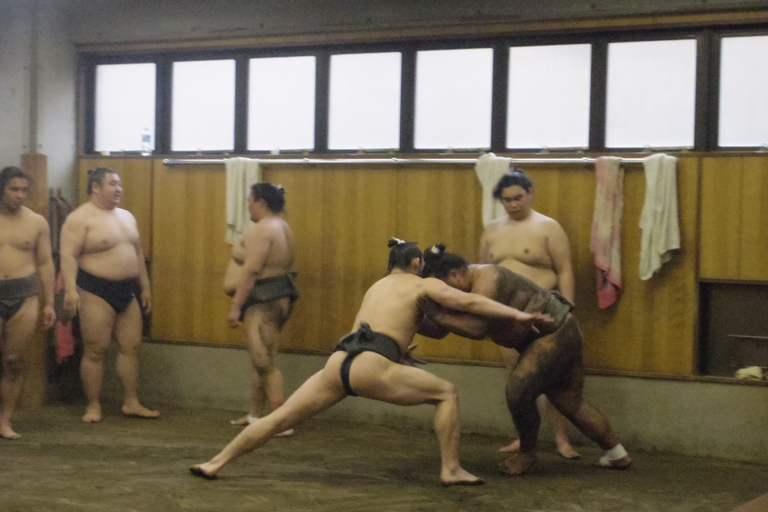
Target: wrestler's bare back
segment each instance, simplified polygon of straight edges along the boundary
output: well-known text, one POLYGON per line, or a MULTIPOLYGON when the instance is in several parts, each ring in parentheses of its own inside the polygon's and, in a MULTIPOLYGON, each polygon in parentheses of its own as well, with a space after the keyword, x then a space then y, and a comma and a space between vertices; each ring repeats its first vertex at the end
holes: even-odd
POLYGON ((79 243, 77 249, 79 267, 96 276, 111 280, 121 280, 139 277, 140 271, 138 254, 141 254, 139 233, 135 219, 131 213, 121 208, 103 209, 91 202, 87 202, 76 209, 69 215, 63 228, 79 243))
POLYGON ((404 273, 393 273, 373 284, 366 294, 354 322, 352 331, 356 331, 361 323, 368 323, 372 330, 389 336, 397 342, 401 349, 405 351, 416 333, 421 316, 419 302, 425 295, 423 279, 412 274, 404 273))
POLYGON ((294 235, 290 226, 284 219, 278 216, 263 219, 247 228, 240 241, 232 245, 231 256, 225 275, 223 284, 226 294, 232 296, 241 280, 245 278, 246 243, 250 246, 268 244, 269 248, 263 265, 258 274, 257 279, 272 277, 286 274, 292 269, 295 257, 295 242, 294 235))
POLYGON ((13 279, 27 276, 36 272, 36 256, 41 236, 49 236, 46 219, 26 207, 22 206, 17 214, 5 215, 0 215, 0 279, 13 279))

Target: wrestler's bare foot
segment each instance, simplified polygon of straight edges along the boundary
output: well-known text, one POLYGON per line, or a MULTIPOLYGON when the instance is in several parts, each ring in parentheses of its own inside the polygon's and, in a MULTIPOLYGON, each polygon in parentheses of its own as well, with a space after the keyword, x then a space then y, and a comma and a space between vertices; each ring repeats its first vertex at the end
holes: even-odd
POLYGON ((193 475, 209 480, 213 480, 217 478, 217 473, 220 468, 215 468, 215 466, 208 462, 206 463, 194 465, 190 467, 190 471, 193 475))
POLYGON ((124 405, 121 409, 122 413, 126 416, 134 418, 148 419, 152 419, 156 418, 160 416, 160 412, 155 410, 151 410, 139 404, 128 406, 130 405, 124 405))
POLYGON ((18 439, 22 436, 14 431, 9 423, 0 424, 0 438, 10 440, 18 439))
POLYGON ((97 405, 88 405, 84 414, 81 418, 83 422, 90 423, 99 423, 102 419, 101 410, 100 405, 96 404, 97 405))
POLYGON ((507 453, 513 453, 518 451, 520 447, 520 442, 518 438, 517 440, 506 446, 499 448, 498 452, 507 453))
POLYGON ((563 457, 567 459, 580 459, 580 454, 571 446, 569 442, 557 442, 557 450, 559 454, 563 457))
POLYGON ((452 471, 446 469, 442 470, 440 478, 442 486, 447 487, 460 485, 461 486, 468 486, 481 485, 485 483, 483 479, 475 476, 460 467, 452 471))
POLYGON ((526 472, 533 466, 537 459, 535 453, 524 453, 518 451, 507 458, 502 464, 500 469, 503 475, 512 476, 522 475, 526 472))

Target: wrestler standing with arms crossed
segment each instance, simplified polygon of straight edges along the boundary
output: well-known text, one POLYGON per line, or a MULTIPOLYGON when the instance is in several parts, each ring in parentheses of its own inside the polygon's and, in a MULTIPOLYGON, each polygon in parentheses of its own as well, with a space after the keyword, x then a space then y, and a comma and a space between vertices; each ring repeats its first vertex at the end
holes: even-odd
POLYGON ((0 347, 3 359, 3 371, 0 392, 2 407, 0 414, 0 438, 15 439, 22 437, 13 430, 10 420, 21 395, 24 372, 24 359, 27 343, 34 333, 37 326, 40 305, 38 296, 39 284, 42 283, 45 301, 43 308, 43 325, 46 330, 52 326, 56 318, 53 306, 54 294, 54 269, 52 258, 49 226, 44 218, 23 205, 30 185, 30 177, 17 167, 6 167, 0 173, 0 288, 0 347))
MULTIPOLYGON (((566 233, 557 221, 533 210, 533 184, 521 169, 515 169, 503 175, 494 189, 493 197, 501 201, 507 215, 494 220, 487 225, 481 239, 479 263, 497 264, 529 279, 539 286, 548 290, 557 289, 561 295, 571 302, 575 302, 575 280, 572 267, 570 246, 566 233)), ((550 405, 543 394, 537 401, 541 413, 552 422, 558 452, 567 459, 579 458, 578 452, 571 446, 565 418, 550 405)), ((502 355, 509 369, 515 365, 518 355, 514 349, 502 348, 502 355)), ((521 444, 517 441, 500 449, 501 452, 516 452, 521 444)))
MULTIPOLYGON (((294 263, 295 244, 293 232, 282 216, 284 209, 284 189, 269 183, 263 182, 252 185, 248 200, 248 206, 251 219, 255 224, 246 229, 241 240, 232 247, 232 256, 224 278, 224 291, 233 298, 228 319, 229 325, 234 328, 243 320, 247 337, 253 367, 252 402, 249 414, 231 422, 237 425, 245 425, 255 422, 264 415, 268 404, 269 410, 274 411, 286 401, 282 374, 277 366, 276 361, 281 331, 291 314, 294 302, 298 297, 291 270, 294 263)), ((294 432, 290 429, 277 435, 290 435, 294 432)))
POLYGON ((87 404, 82 420, 88 423, 100 422, 102 418, 100 395, 103 379, 103 356, 114 334, 118 344, 117 371, 123 386, 123 398, 122 413, 127 416, 143 418, 156 418, 160 413, 142 406, 138 398, 138 352, 142 337, 142 309, 147 315, 151 309, 150 285, 136 221, 132 213, 117 207, 124 195, 120 178, 112 169, 98 168, 88 173, 88 201, 71 212, 62 227, 60 242, 61 266, 65 287, 63 315, 66 322, 79 313, 81 331, 84 343, 84 352, 80 368, 87 404))

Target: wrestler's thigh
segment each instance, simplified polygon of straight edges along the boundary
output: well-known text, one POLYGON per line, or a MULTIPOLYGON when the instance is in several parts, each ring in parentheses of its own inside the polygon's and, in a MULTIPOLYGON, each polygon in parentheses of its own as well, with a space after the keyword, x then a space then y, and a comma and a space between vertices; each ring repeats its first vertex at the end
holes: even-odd
POLYGON ((279 332, 287 321, 291 314, 293 308, 292 303, 288 297, 284 297, 270 302, 254 304, 247 309, 244 315, 244 322, 248 322, 249 316, 258 316, 260 322, 268 325, 279 332))
POLYGON ((283 405, 271 413, 276 419, 287 421, 291 424, 295 424, 311 417, 327 409, 345 398, 346 394, 339 376, 340 365, 346 354, 341 352, 332 355, 326 367, 307 379, 286 401, 283 405))
POLYGON ((246 312, 243 319, 243 324, 249 348, 250 353, 254 363, 263 364, 276 352, 277 338, 275 329, 269 326, 266 322, 263 305, 259 304, 250 307, 246 312), (271 336, 274 332, 275 336, 271 336))
POLYGON ((105 300, 98 296, 89 292, 83 290, 79 290, 80 300, 78 309, 78 313, 80 324, 80 328, 86 350, 92 349, 99 350, 104 350, 111 340, 112 334, 114 327, 116 314, 112 308, 105 300))
POLYGON ((27 298, 19 310, 6 322, 5 329, 5 338, 3 348, 3 357, 23 355, 29 340, 35 332, 38 324, 39 310, 39 300, 36 295, 27 298))
POLYGON ((561 350, 557 347, 554 333, 535 340, 523 351, 514 367, 510 370, 507 387, 513 387, 524 390, 524 394, 531 399, 535 399, 538 395, 549 392, 560 385, 562 378, 561 350))
POLYGON ((575 411, 581 402, 584 382, 583 359, 581 333, 575 320, 571 317, 560 329, 553 334, 558 352, 551 369, 553 377, 557 379, 556 385, 546 394, 554 406, 566 414, 570 411, 575 411))
POLYGON ((143 320, 141 309, 139 305, 138 300, 134 299, 125 311, 116 315, 115 324, 115 337, 121 349, 133 349, 139 346, 142 340, 143 320))
POLYGON ((350 385, 357 395, 398 405, 418 405, 428 403, 435 403, 443 399, 455 389, 452 384, 424 370, 417 368, 394 363, 380 355, 370 352, 364 352, 355 358, 350 369, 350 385))

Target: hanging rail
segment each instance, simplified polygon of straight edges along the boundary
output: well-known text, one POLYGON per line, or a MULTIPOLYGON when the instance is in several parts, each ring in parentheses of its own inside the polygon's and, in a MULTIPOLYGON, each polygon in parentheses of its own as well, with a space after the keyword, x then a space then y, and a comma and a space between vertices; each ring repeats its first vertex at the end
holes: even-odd
MULTIPOLYGON (((281 164, 309 164, 313 165, 322 164, 473 164, 477 163, 477 158, 367 158, 355 159, 351 158, 329 159, 295 158, 289 159, 253 159, 264 165, 281 164)), ((581 157, 583 158, 510 158, 510 163, 517 164, 594 164, 597 159, 593 158, 581 157)), ((196 164, 223 164, 225 159, 164 159, 163 162, 165 166, 196 164)), ((622 163, 643 163, 644 158, 621 158, 622 163)))

